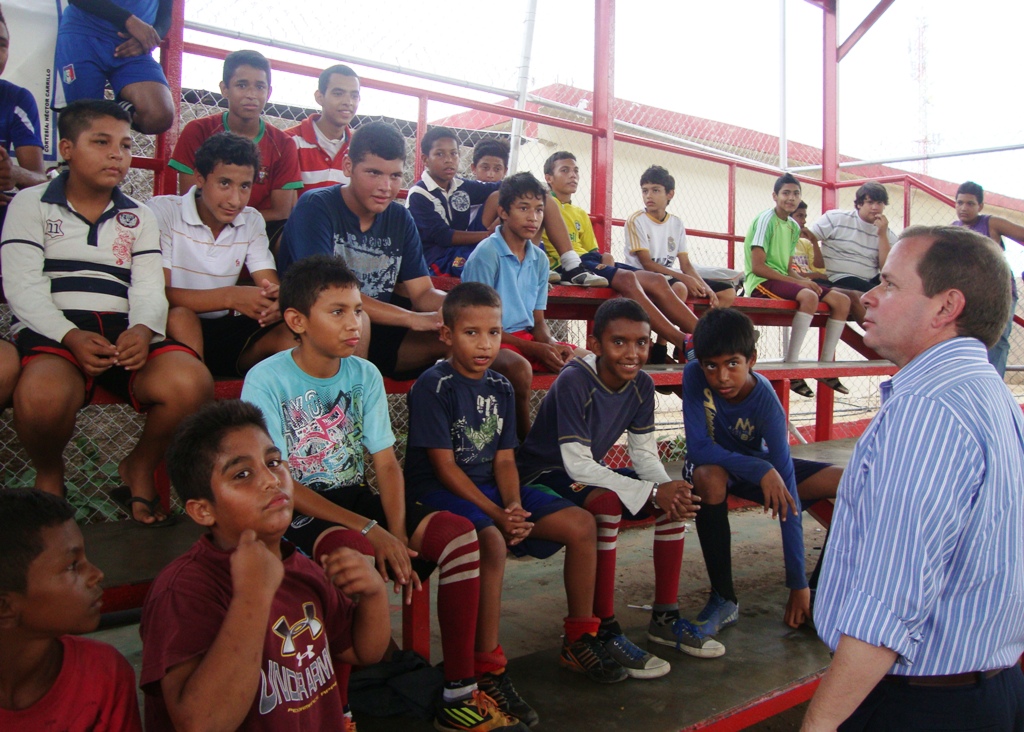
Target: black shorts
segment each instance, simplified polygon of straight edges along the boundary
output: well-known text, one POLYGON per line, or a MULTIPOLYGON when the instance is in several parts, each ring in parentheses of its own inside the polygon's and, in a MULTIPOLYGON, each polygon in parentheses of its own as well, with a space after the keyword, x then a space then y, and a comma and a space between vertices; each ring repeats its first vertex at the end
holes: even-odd
MULTIPOLYGON (((370 489, 366 484, 355 485, 317 492, 323 497, 337 505, 371 520, 376 520, 383 528, 388 529, 387 520, 379 494, 370 489)), ((290 526, 284 536, 305 554, 311 556, 316 539, 325 531, 338 525, 331 522, 295 513, 290 526)), ((406 503, 406 536, 411 537, 424 518, 437 511, 416 503, 406 503)), ((421 580, 426 578, 437 568, 435 563, 417 557, 412 559, 412 567, 421 580)))
POLYGON ((216 318, 200 318, 203 338, 204 362, 214 377, 239 377, 243 375, 238 366, 238 361, 243 352, 279 324, 263 327, 255 320, 243 315, 227 315, 216 318))
MULTIPOLYGON (((81 372, 85 381, 85 404, 92 400, 96 385, 100 386, 131 405, 137 412, 145 412, 145 407, 135 398, 133 387, 137 371, 129 371, 119 366, 112 367, 96 377, 87 376, 70 350, 60 343, 28 329, 24 329, 15 334, 15 344, 18 349, 23 367, 32 360, 43 355, 54 355, 67 360, 81 372)), ((124 313, 104 313, 64 310, 64 316, 82 330, 100 334, 113 344, 128 327, 128 315, 124 313)), ((198 358, 197 354, 189 347, 170 339, 150 343, 147 362, 164 353, 175 351, 181 351, 198 358)))
MULTIPOLYGON (((371 324, 370 333, 370 342, 368 350, 367 359, 374 364, 384 377, 402 380, 414 379, 434 364, 426 364, 418 368, 402 372, 396 372, 398 353, 403 342, 410 330, 406 327, 377 324, 371 324)), ((402 296, 393 295, 390 303, 394 305, 412 311, 412 301, 402 296)))
MULTIPOLYGON (((733 285, 727 282, 715 280, 704 280, 713 292, 718 292, 736 289, 733 285)), ((645 271, 640 268, 616 261, 615 268, 635 272, 640 271, 645 271)), ((675 277, 671 277, 665 276, 670 285, 678 283, 683 284, 682 281, 675 277)))
MULTIPOLYGON (((760 485, 749 482, 740 478, 729 472, 727 487, 728 493, 758 504, 764 504, 764 496, 760 485)), ((796 485, 825 469, 833 466, 828 463, 797 458, 792 458, 796 485)), ((684 462, 683 479, 692 484, 693 472, 696 466, 686 458, 684 462)), ((805 510, 810 504, 802 506, 805 510)))
POLYGON ((844 275, 828 283, 833 287, 841 288, 865 293, 876 287, 880 284, 880 275, 877 275, 869 280, 851 275, 844 275))

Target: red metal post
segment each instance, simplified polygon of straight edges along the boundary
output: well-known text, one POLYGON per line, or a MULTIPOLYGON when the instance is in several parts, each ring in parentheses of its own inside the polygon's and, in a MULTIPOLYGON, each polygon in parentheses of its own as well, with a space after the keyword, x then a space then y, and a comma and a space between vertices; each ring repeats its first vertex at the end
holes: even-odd
POLYGON ((177 190, 177 176, 174 170, 166 166, 178 137, 180 118, 181 81, 183 60, 184 0, 174 0, 172 11, 172 24, 164 41, 161 45, 161 64, 169 85, 175 116, 174 122, 170 129, 157 137, 155 158, 160 164, 160 169, 154 172, 153 195, 175 194, 177 190))
POLYGON ((881 0, 876 6, 865 18, 851 34, 837 49, 837 61, 841 61, 896 0, 881 0))
POLYGON ((595 216, 595 234, 602 252, 610 251, 612 224, 612 165, 614 138, 613 89, 614 69, 614 22, 615 0, 595 0, 594 81, 594 102, 593 117, 594 135, 592 139, 592 185, 591 214, 595 216))
POLYGON ((419 98, 417 124, 414 155, 414 180, 418 181, 421 177, 424 167, 420 150, 422 140, 427 131, 427 125, 428 97, 420 94, 419 98))
MULTIPOLYGON (((819 382, 816 392, 815 442, 822 442, 832 439, 833 435, 834 409, 834 401, 835 391, 819 382)), ((825 328, 818 328, 818 349, 819 357, 824 340, 825 328)))
MULTIPOLYGON (((736 165, 731 163, 728 167, 728 175, 727 230, 729 234, 736 235, 736 165)), ((735 240, 728 241, 727 262, 727 266, 731 269, 735 269, 735 240)))
POLYGON ((838 67, 837 45, 838 33, 836 10, 836 0, 824 0, 823 4, 823 136, 822 159, 822 178, 824 185, 822 192, 823 211, 837 208, 837 197, 835 187, 839 175, 838 158, 838 67))
POLYGON ((912 186, 909 180, 904 180, 903 187, 904 185, 904 203, 903 226, 905 228, 910 226, 910 220, 911 198, 912 186))

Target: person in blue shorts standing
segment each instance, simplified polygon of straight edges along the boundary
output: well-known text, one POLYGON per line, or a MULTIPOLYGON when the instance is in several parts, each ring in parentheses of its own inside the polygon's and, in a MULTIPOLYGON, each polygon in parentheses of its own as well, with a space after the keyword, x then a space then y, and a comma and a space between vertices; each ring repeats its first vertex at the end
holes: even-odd
POLYGON ((170 128, 175 119, 175 109, 163 70, 151 54, 170 28, 172 0, 69 0, 69 5, 61 15, 57 38, 54 66, 60 75, 63 100, 55 99, 54 107, 59 109, 78 99, 103 99, 106 82, 110 82, 117 102, 131 114, 133 129, 146 134, 159 134, 170 128))

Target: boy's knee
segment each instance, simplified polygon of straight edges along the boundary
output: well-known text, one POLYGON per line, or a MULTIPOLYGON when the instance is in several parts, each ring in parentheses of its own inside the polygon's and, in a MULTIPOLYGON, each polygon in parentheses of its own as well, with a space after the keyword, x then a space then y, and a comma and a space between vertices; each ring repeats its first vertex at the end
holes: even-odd
POLYGON ((312 555, 315 561, 320 557, 343 547, 353 549, 368 557, 375 557, 374 547, 367 537, 360 532, 342 527, 333 527, 326 530, 319 535, 314 543, 312 555))
POLYGON ((213 377, 203 363, 190 355, 182 353, 170 353, 151 362, 156 367, 152 376, 146 383, 147 401, 157 402, 176 406, 185 411, 191 412, 206 402, 213 399, 214 389, 213 377))
POLYGON ((71 364, 53 362, 49 363, 34 360, 27 364, 14 391, 13 400, 17 417, 21 423, 46 423, 71 417, 85 404, 85 380, 71 364))
POLYGON ((492 366, 509 380, 518 396, 524 392, 528 394, 532 387, 533 370, 530 364, 523 356, 508 349, 502 349, 492 366))
POLYGON ((613 289, 625 295, 634 295, 640 291, 640 287, 634 273, 627 270, 619 270, 611 282, 613 289))
POLYGON ((695 468, 693 472, 692 481, 694 492, 705 501, 712 504, 716 504, 725 500, 727 492, 728 474, 725 469, 717 465, 703 465, 695 468))
POLYGON ((169 97, 165 99, 161 96, 156 95, 137 106, 134 121, 134 126, 139 132, 149 135, 156 135, 167 131, 174 124, 174 110, 169 97))
POLYGON ((817 294, 812 290, 805 288, 800 291, 797 295, 796 300, 801 311, 813 313, 817 308, 819 301, 817 294))
POLYGON ((478 540, 480 548, 481 560, 493 566, 504 566, 507 550, 505 540, 500 531, 494 526, 490 526, 477 532, 478 540))
POLYGON ((568 527, 565 544, 595 544, 597 533, 596 521, 591 513, 578 507, 566 510, 571 512, 569 516, 568 527))
POLYGON ((686 300, 688 296, 689 292, 687 287, 684 283, 680 282, 676 282, 671 285, 672 291, 682 300, 686 300))

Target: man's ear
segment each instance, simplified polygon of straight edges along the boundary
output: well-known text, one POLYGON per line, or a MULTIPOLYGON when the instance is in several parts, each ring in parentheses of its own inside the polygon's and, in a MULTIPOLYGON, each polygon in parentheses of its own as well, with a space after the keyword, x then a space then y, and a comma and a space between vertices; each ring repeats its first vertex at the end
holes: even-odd
POLYGON ((295 308, 287 308, 282 315, 282 317, 288 328, 296 335, 305 332, 307 323, 307 317, 295 308))
POLYGON ((209 527, 215 525, 215 508, 213 502, 207 499, 191 499, 185 502, 185 511, 193 521, 200 525, 209 527))
POLYGON ((940 329, 952 324, 955 328, 955 323, 963 312, 966 306, 966 299, 962 291, 955 289, 950 289, 941 293, 937 293, 935 297, 939 299, 940 309, 936 314, 934 320, 935 325, 940 329))

